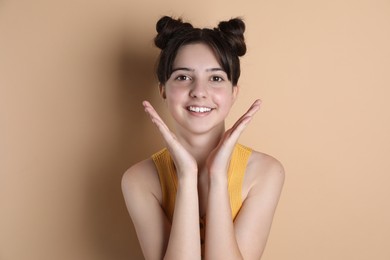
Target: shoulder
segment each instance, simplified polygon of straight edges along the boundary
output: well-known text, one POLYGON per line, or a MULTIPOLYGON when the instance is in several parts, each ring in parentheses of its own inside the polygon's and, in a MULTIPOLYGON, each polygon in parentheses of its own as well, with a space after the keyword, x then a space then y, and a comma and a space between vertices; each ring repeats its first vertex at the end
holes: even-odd
POLYGON ((248 167, 249 169, 258 173, 258 175, 266 175, 262 177, 264 177, 270 175, 270 177, 276 178, 280 178, 284 179, 285 171, 284 173, 284 168, 282 164, 279 160, 272 156, 261 152, 255 151, 253 150, 248 162, 248 167))
POLYGON ((147 159, 137 163, 132 166, 123 174, 121 183, 122 191, 124 195, 126 200, 135 199, 139 196, 151 194, 159 200, 161 200, 161 190, 157 170, 153 161, 150 157, 147 159))
POLYGON ((135 228, 139 241, 139 243, 146 259, 162 259, 169 236, 169 223, 161 206, 161 187, 160 189, 158 174, 155 166, 153 160, 150 158, 131 166, 123 175, 122 180, 122 190, 126 206, 135 228))
POLYGON ((248 162, 244 180, 244 185, 246 188, 246 196, 250 193, 254 193, 270 189, 272 189, 274 193, 280 193, 284 183, 285 177, 285 171, 283 166, 281 162, 274 157, 270 155, 260 152, 253 150, 248 162))

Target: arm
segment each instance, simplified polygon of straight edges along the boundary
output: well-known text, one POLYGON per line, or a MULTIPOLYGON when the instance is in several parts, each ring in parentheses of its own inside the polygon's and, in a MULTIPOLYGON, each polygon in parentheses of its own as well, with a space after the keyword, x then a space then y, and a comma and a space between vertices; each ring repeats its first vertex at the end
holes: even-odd
POLYGON ((256 153, 251 160, 253 162, 248 167, 246 175, 248 175, 250 179, 251 188, 245 200, 241 209, 234 222, 232 221, 227 184, 225 181, 217 180, 210 180, 209 202, 207 214, 206 243, 206 253, 207 259, 260 259, 266 244, 272 222, 273 216, 277 205, 284 180, 284 170, 280 163, 273 158, 265 155, 260 155, 256 153))
POLYGON ((251 107, 236 123, 233 127, 226 132, 217 148, 211 154, 208 160, 209 180, 209 192, 206 224, 206 259, 259 259, 263 251, 267 239, 273 216, 279 197, 284 178, 283 168, 275 159, 256 153, 252 154, 250 161, 247 168, 246 176, 256 176, 250 178, 249 185, 250 191, 234 223, 231 218, 231 212, 228 189, 227 176, 227 170, 233 148, 239 137, 253 116, 258 111, 260 104, 258 100, 251 107))
POLYGON ((175 136, 169 129, 148 101, 142 102, 145 108, 145 112, 149 115, 152 121, 160 132, 166 143, 175 165, 178 181, 178 188, 175 203, 175 207, 169 239, 164 259, 200 259, 201 255, 200 239, 199 220, 198 192, 197 187, 197 177, 198 171, 196 161, 177 140, 175 136))
POLYGON ((135 165, 130 168, 124 175, 122 179, 122 189, 126 204, 134 225, 141 248, 144 255, 145 259, 157 260, 166 259, 200 259, 200 243, 197 186, 196 180, 188 179, 180 181, 176 198, 175 210, 172 225, 169 222, 160 204, 161 190, 157 173, 153 162, 149 159, 135 165))
POLYGON ((262 154, 254 153, 251 164, 248 168, 246 174, 252 179, 248 181, 252 184, 240 211, 235 220, 234 225, 237 242, 244 259, 260 259, 265 248, 276 208, 279 200, 284 181, 285 175, 283 167, 277 160, 270 156, 262 154))
POLYGON ((163 259, 166 249, 170 231, 170 224, 160 205, 161 191, 156 170, 151 159, 148 159, 133 166, 125 172, 122 178, 122 190, 126 205, 135 228, 140 245, 145 259, 155 260, 159 260, 163 259))
POLYGON ((175 208, 173 216, 171 231, 167 250, 164 259, 176 259, 180 260, 185 259, 200 259, 201 249, 200 244, 199 214, 197 184, 197 180, 195 176, 195 180, 191 178, 179 180, 178 190, 176 195, 175 208))
POLYGON ((209 190, 206 220, 205 255, 206 259, 243 259, 239 248, 237 242, 235 235, 233 223, 229 198, 227 178, 215 178, 209 182, 209 190))

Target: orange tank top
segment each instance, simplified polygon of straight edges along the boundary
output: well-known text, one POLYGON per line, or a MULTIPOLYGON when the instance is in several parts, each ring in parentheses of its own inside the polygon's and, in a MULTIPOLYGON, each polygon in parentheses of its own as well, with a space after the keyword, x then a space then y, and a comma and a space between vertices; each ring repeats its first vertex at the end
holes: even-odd
MULTIPOLYGON (((162 206, 165 213, 171 223, 172 221, 175 203, 175 199, 178 185, 174 163, 168 150, 165 148, 151 156, 156 166, 158 172, 162 194, 162 206)), ((242 205, 242 186, 247 164, 252 151, 253 150, 240 144, 236 144, 231 159, 228 172, 228 188, 232 213, 232 219, 234 220, 238 213, 242 205)), ((204 237, 205 219, 201 217, 200 224, 202 250, 203 252, 204 242, 204 237)))

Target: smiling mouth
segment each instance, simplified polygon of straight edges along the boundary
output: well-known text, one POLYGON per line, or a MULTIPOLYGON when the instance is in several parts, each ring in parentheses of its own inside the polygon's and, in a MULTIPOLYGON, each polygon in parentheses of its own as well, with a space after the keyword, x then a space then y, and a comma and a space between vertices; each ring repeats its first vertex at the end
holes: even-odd
POLYGON ((204 113, 209 112, 213 109, 212 108, 206 107, 190 106, 186 108, 188 109, 188 110, 192 112, 199 113, 204 113))

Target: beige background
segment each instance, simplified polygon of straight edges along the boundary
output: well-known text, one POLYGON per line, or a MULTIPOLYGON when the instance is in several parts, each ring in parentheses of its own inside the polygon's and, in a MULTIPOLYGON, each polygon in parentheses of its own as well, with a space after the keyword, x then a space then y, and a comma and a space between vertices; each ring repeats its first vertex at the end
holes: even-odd
POLYGON ((248 52, 242 60, 243 71, 240 97, 229 119, 230 125, 256 97, 263 99, 263 107, 242 137, 241 142, 273 155, 282 161, 286 169, 287 179, 263 260, 390 260, 390 254, 390 46, 390 2, 386 0, 312 1, 308 0, 244 1, 123 1, 119 0, 101 1, 84 0, 74 1, 12 1, 2 0, 0 7, 0 260, 80 259, 85 260, 142 259, 135 233, 123 201, 120 188, 121 175, 130 165, 150 155, 163 145, 158 134, 145 115, 140 104, 143 99, 149 99, 166 115, 163 104, 158 98, 155 78, 153 72, 157 51, 152 42, 156 20, 163 14, 182 16, 199 26, 214 26, 221 20, 240 15, 246 19, 248 52))

